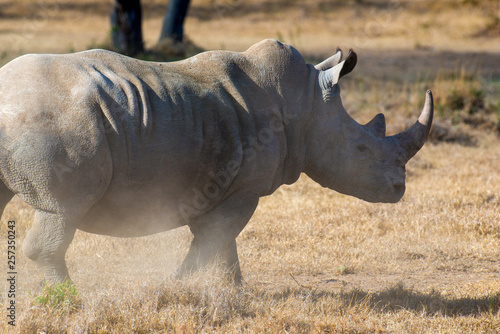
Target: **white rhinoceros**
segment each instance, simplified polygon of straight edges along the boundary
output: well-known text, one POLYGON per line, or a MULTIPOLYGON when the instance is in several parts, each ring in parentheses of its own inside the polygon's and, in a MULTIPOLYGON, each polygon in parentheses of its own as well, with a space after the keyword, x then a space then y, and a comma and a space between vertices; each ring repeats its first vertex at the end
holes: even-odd
POLYGON ((356 63, 356 54, 352 51, 343 61, 341 51, 316 66, 309 65, 293 47, 273 40, 264 40, 241 53, 224 51, 206 52, 182 61, 169 63, 145 62, 100 49, 65 55, 25 55, 14 60, 0 69, 0 173, 3 182, 0 186, 0 206, 1 210, 15 194, 35 209, 34 222, 23 244, 24 254, 38 264, 49 284, 69 278, 65 260, 65 253, 77 229, 93 233, 126 237, 142 236, 188 225, 194 236, 189 252, 178 272, 180 277, 218 258, 230 269, 236 280, 241 278, 235 239, 245 226, 256 208, 260 197, 273 193, 280 185, 294 183, 303 171, 322 186, 372 202, 398 202, 405 190, 405 164, 424 144, 432 123, 433 109, 431 92, 427 93, 424 109, 418 121, 409 129, 395 136, 385 137, 385 119, 381 113, 366 125, 360 125, 347 114, 341 103, 338 80, 353 69, 356 63))

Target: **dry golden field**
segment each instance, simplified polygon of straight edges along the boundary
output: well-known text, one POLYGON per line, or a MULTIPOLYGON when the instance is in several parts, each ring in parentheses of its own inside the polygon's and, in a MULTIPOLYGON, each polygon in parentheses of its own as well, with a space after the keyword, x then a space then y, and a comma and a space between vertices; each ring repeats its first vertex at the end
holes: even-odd
MULTIPOLYGON (((34 213, 16 197, 6 208, 0 225, 0 275, 0 333, 437 333, 500 333, 500 49, 499 2, 495 0, 404 1, 360 0, 193 0, 185 30, 190 40, 203 49, 243 50, 263 38, 276 38, 294 45, 311 63, 332 54, 338 45, 358 51, 358 66, 342 83, 344 106, 357 121, 366 122, 379 112, 385 112, 390 133, 394 133, 413 123, 422 106, 425 89, 432 88, 436 101, 436 120, 432 138, 407 166, 407 191, 398 204, 371 204, 324 189, 304 175, 295 185, 281 187, 274 195, 262 199, 255 215, 237 240, 245 283, 240 288, 229 285, 214 268, 183 281, 172 280, 171 275, 186 254, 191 236, 186 227, 144 238, 122 239, 77 232, 65 259, 79 295, 68 294, 60 306, 50 306, 35 298, 40 292, 41 273, 32 262, 19 251, 34 213), (16 327, 7 325, 7 221, 16 221, 16 327)), ((64 52, 77 51, 106 44, 112 1, 82 0, 0 0, 0 61, 2 65, 20 54, 35 52, 64 52)), ((148 47, 153 47, 158 37, 165 5, 165 0, 144 0, 144 36, 148 47)))

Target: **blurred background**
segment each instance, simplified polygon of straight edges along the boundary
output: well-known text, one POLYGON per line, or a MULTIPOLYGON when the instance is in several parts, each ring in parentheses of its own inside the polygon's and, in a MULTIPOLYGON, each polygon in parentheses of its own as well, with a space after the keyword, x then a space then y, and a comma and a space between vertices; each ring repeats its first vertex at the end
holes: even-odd
MULTIPOLYGON (((137 0, 20 0, 16 1, 0 0, 0 66, 24 53, 60 53, 75 52, 93 48, 106 48, 148 60, 170 61, 188 57, 204 50, 222 49, 242 51, 264 38, 273 38, 291 44, 300 51, 310 63, 318 62, 334 53, 338 46, 346 49, 353 48, 359 55, 358 67, 345 83, 355 82, 355 89, 364 91, 393 82, 401 93, 407 91, 406 100, 397 103, 400 127, 404 126, 404 117, 416 112, 424 93, 413 95, 414 89, 433 88, 436 97, 438 116, 449 122, 474 124, 487 118, 487 128, 497 131, 500 120, 500 104, 498 97, 500 74, 500 0, 494 0, 298 0, 137 0), (482 114, 479 121, 473 114, 482 114)), ((363 114, 363 106, 370 105, 370 117, 376 112, 394 109, 394 102, 386 102, 392 98, 377 91, 371 100, 360 102, 356 96, 352 112, 363 114)), ((468 133, 457 134, 450 124, 438 126, 436 139, 450 141, 467 139, 468 133)))
MULTIPOLYGON (((336 46, 381 52, 385 50, 443 52, 500 52, 499 0, 330 0, 203 0, 175 1, 178 7, 188 7, 184 28, 186 41, 204 50, 213 49, 245 50, 252 44, 265 38, 274 38, 292 44, 304 53, 311 56, 328 55, 335 51, 336 46)), ((1 0, 0 5, 0 53, 2 64, 20 54, 34 52, 52 52, 57 53, 78 51, 98 47, 112 47, 112 33, 120 28, 120 22, 111 22, 110 18, 117 7, 119 15, 134 12, 131 17, 142 13, 142 35, 145 50, 151 50, 157 45, 161 35, 162 25, 167 12, 168 0, 117 1, 79 0, 23 0, 13 1, 1 0)), ((182 8, 170 8, 174 18, 182 15, 182 8)))

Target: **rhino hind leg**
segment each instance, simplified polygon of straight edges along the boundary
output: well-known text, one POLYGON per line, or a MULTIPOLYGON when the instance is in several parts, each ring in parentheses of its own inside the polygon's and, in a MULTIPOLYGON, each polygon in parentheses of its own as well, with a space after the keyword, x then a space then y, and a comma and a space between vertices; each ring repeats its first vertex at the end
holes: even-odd
POLYGON ((249 221, 258 204, 258 196, 234 194, 209 212, 195 220, 189 225, 194 237, 188 253, 181 266, 176 273, 176 278, 181 278, 191 273, 204 268, 215 262, 221 265, 231 279, 236 283, 240 283, 242 278, 237 251, 236 238, 249 221))
POLYGON ((69 221, 64 215, 40 210, 36 210, 33 223, 23 243, 23 251, 25 255, 36 263, 44 275, 46 284, 55 284, 66 280, 70 280, 65 262, 65 253, 74 236, 75 230, 75 224, 69 221))
POLYGON ((5 208, 5 207, 12 198, 13 198, 14 194, 14 193, 7 188, 4 183, 0 181, 0 216, 1 216, 5 208))
POLYGON ((91 178, 83 171, 75 168, 72 172, 68 172, 64 179, 54 184, 54 190, 50 192, 40 187, 45 193, 43 206, 29 203, 35 210, 35 216, 31 227, 23 243, 23 252, 27 257, 35 262, 42 272, 45 278, 45 283, 51 285, 65 281, 70 279, 65 262, 65 253, 74 236, 76 230, 89 209, 101 198, 105 190, 109 176, 95 174, 91 178), (45 208, 50 204, 55 209, 49 210, 45 208))
MULTIPOLYGON (((77 171, 72 175, 73 183, 68 181, 59 183, 59 189, 53 193, 61 193, 62 188, 67 196, 54 196, 47 191, 45 200, 54 206, 55 210, 49 210, 33 205, 35 213, 32 225, 23 243, 23 253, 38 265, 44 276, 46 284, 53 285, 70 279, 65 262, 65 254, 81 221, 92 206, 102 195, 104 190, 100 184, 100 178, 91 178, 86 180, 77 176, 86 174, 77 171), (81 183, 86 182, 86 187, 81 183)), ((71 177, 68 172, 67 180, 71 177)))
POLYGON ((31 228, 23 242, 23 253, 29 258, 34 261, 43 273, 47 284, 58 283, 69 279, 68 272, 65 262, 65 253, 74 236, 76 230, 91 207, 101 199, 107 188, 112 176, 112 162, 106 139, 99 129, 90 128, 86 131, 71 133, 71 141, 55 138, 54 135, 42 132, 36 135, 29 135, 30 131, 25 131, 19 140, 26 149, 10 152, 8 156, 8 164, 17 168, 2 170, 7 185, 25 202, 35 209, 35 215, 31 228))

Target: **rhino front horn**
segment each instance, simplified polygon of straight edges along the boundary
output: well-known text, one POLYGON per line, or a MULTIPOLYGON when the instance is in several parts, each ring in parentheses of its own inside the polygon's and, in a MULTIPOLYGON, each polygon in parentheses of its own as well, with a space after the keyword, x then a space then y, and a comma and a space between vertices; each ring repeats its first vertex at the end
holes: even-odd
POLYGON ((406 154, 407 161, 413 157, 421 148, 424 144, 427 138, 431 128, 433 117, 433 98, 432 93, 429 89, 426 94, 426 100, 421 114, 416 123, 408 129, 394 136, 393 136, 404 150, 406 154))

